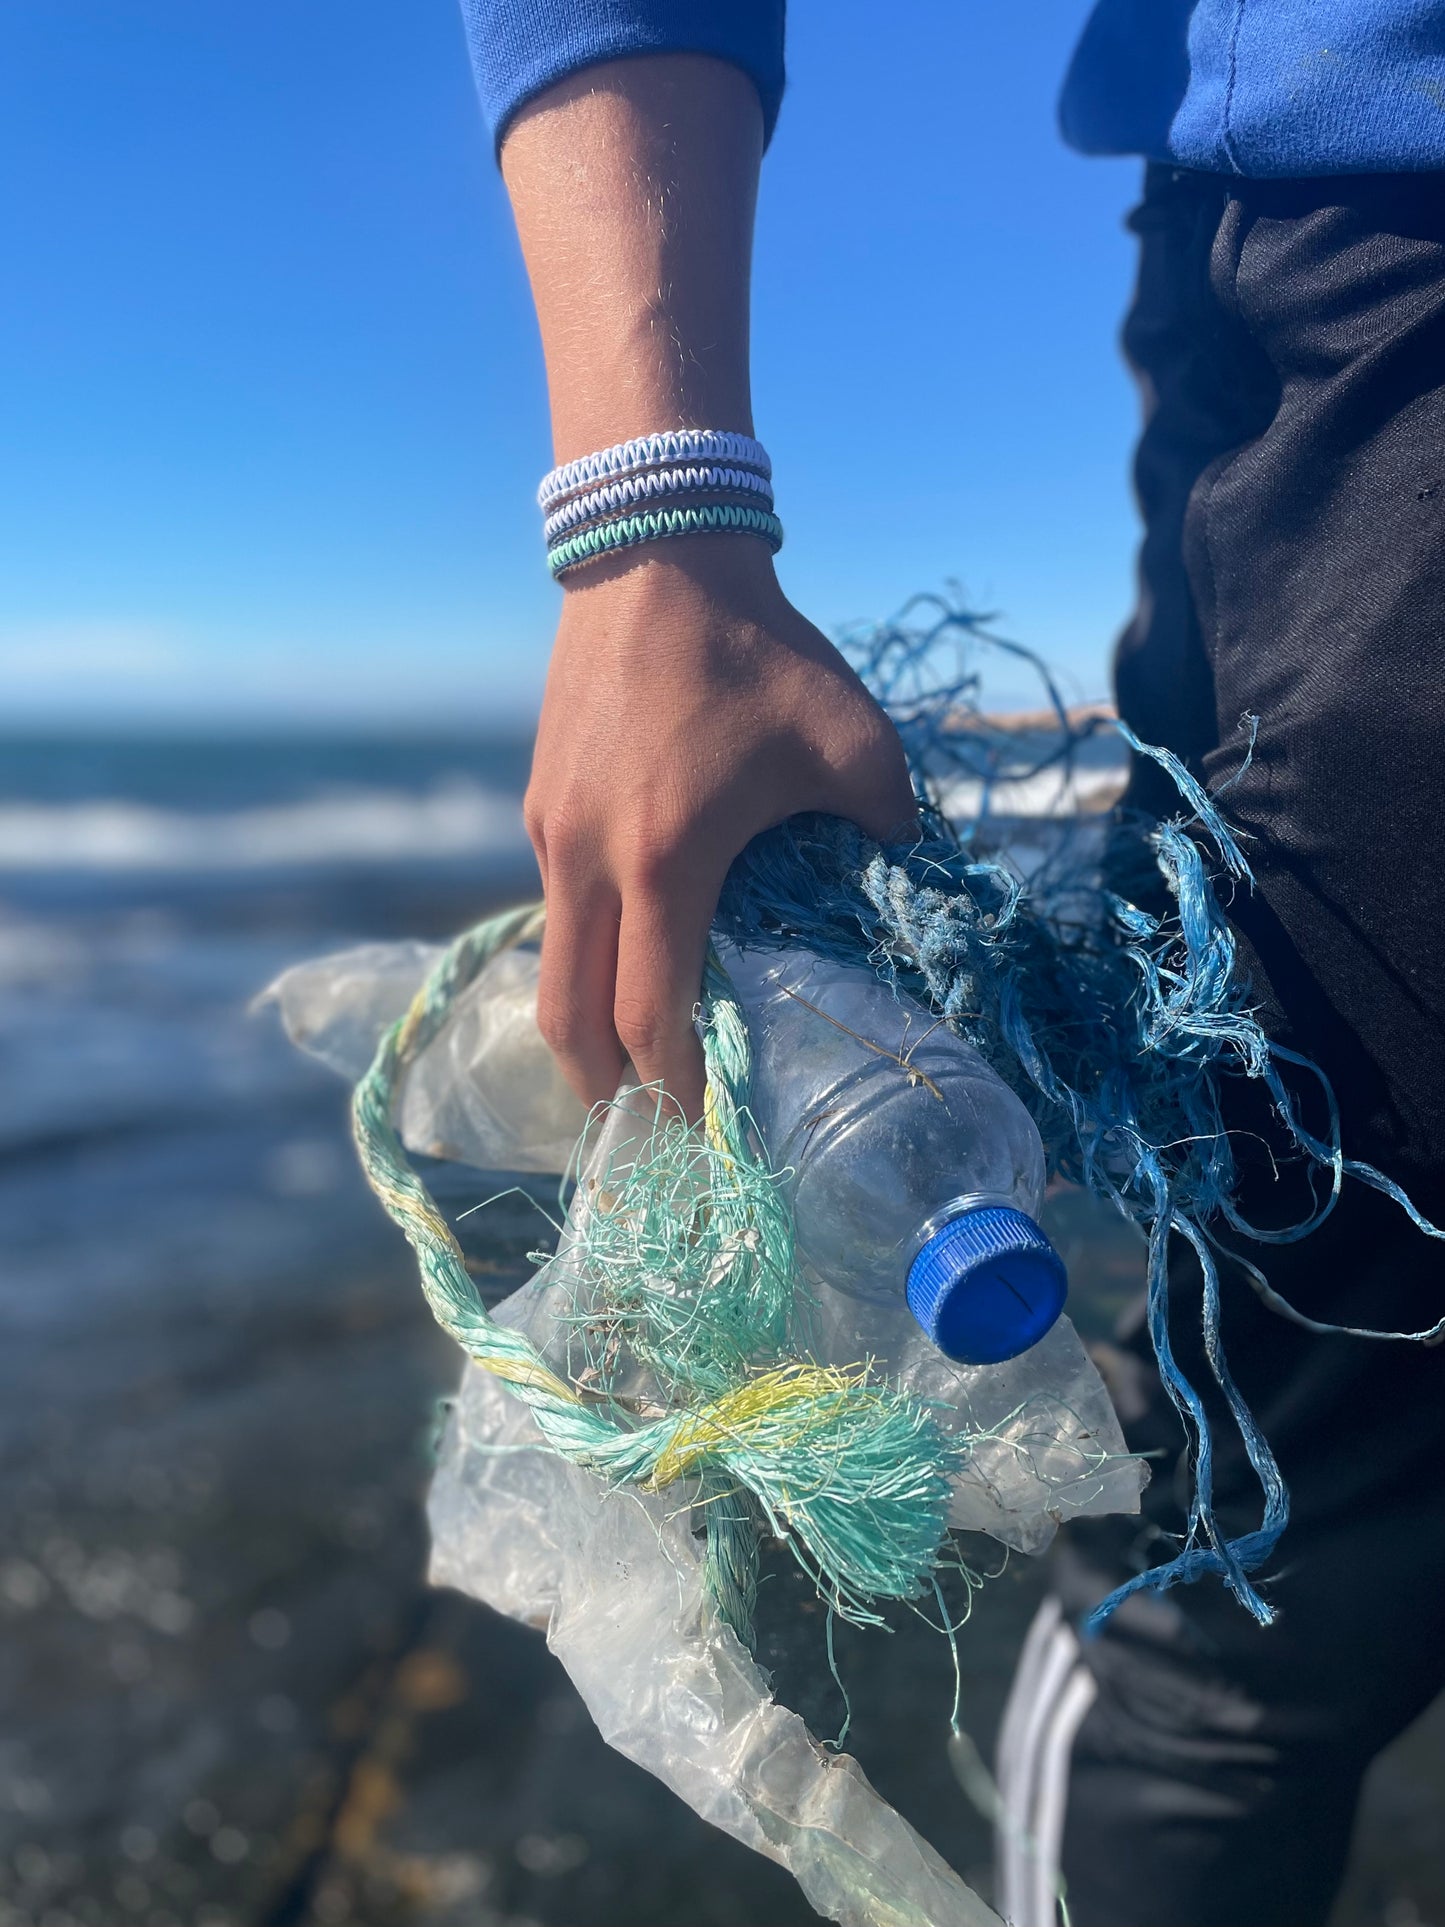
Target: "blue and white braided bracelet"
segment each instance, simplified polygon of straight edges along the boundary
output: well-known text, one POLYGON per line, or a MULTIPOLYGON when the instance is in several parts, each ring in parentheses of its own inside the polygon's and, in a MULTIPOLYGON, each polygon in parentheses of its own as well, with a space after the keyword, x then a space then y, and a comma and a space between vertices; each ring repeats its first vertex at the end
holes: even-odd
POLYGON ((754 506, 770 509, 774 505, 771 482, 755 470, 720 465, 698 464, 657 469, 623 477, 563 501, 545 520, 544 533, 549 546, 580 527, 645 506, 688 495, 717 495, 750 497, 754 506))
POLYGON ((769 479, 772 470, 765 448, 753 438, 737 432, 702 429, 683 429, 657 433, 628 441, 555 467, 544 477, 538 491, 539 506, 549 514, 567 495, 651 468, 699 462, 752 469, 769 479))

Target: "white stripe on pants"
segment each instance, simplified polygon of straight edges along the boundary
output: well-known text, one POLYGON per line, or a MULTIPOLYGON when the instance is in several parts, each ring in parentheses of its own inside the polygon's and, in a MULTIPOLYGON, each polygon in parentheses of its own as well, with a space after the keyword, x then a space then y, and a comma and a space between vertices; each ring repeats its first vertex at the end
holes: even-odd
POLYGON ((1059 1861, 1066 1815, 1068 1775, 1074 1738, 1097 1693, 1094 1679, 1082 1662, 1079 1643, 1056 1600, 1048 1598, 1037 1613, 1022 1647, 1000 1731, 997 1761, 999 1808, 996 1840, 998 1909, 1011 1927, 1056 1927, 1060 1886, 1059 1861))

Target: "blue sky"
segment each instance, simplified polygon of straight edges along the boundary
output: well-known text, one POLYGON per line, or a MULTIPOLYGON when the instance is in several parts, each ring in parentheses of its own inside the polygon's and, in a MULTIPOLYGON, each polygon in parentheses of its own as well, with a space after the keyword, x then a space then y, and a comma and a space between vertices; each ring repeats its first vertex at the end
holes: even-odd
MULTIPOLYGON (((539 693, 558 594, 545 576, 532 489, 549 458, 542 372, 516 242, 475 101, 453 0, 128 0, 78 9, 50 0, 7 0, 0 14, 0 247, 9 286, 0 326, 0 698, 9 714, 66 719, 435 716, 483 726, 528 715, 539 693)), ((788 592, 823 628, 890 611, 912 591, 956 580, 1061 668, 1076 694, 1103 690, 1109 641, 1128 609, 1135 528, 1126 475, 1136 404, 1116 351, 1132 260, 1122 227, 1138 165, 1075 158, 1054 132, 1053 99, 1087 0, 911 0, 882 40, 873 0, 790 0, 790 91, 764 175, 755 294, 756 422, 774 455, 788 592)))

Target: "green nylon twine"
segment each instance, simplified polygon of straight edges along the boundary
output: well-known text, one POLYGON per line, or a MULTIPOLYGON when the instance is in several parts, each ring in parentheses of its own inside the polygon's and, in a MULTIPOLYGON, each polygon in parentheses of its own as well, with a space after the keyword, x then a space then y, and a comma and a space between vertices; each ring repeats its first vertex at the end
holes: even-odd
POLYGON ((500 950, 541 935, 543 909, 531 905, 490 918, 455 941, 379 1048, 353 1096, 353 1131, 365 1178, 415 1251, 423 1290, 438 1321, 479 1366, 494 1373, 525 1403, 549 1447, 611 1484, 655 1491, 675 1486, 707 1530, 705 1581, 721 1617, 748 1641, 761 1532, 783 1540, 833 1610, 858 1624, 877 1623, 883 1601, 917 1598, 930 1585, 946 1531, 951 1481, 968 1457, 968 1441, 944 1432, 931 1410, 875 1379, 865 1365, 840 1370, 798 1355, 791 1336, 794 1279, 790 1221, 777 1179, 761 1158, 747 1112, 750 1054, 746 1020, 716 957, 709 958, 702 1000, 708 1101, 705 1130, 689 1130, 654 1098, 655 1117, 620 1172, 602 1174, 607 1209, 590 1208, 568 1220, 568 1263, 586 1287, 574 1310, 588 1362, 575 1376, 555 1370, 526 1336, 489 1318, 451 1231, 408 1159, 391 1119, 405 1070, 444 1026, 460 993, 500 950), (610 1394, 606 1362, 620 1350, 648 1368, 661 1400, 642 1411, 610 1394))

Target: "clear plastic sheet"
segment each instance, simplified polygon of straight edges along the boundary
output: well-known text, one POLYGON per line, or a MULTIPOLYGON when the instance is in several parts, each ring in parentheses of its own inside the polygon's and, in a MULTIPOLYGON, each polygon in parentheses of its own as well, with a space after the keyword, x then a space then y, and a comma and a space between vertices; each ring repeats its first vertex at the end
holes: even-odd
POLYGON ((867 1306, 829 1294, 817 1313, 824 1328, 809 1348, 830 1363, 872 1356, 893 1383, 934 1408, 947 1428, 971 1437, 974 1445, 955 1486, 949 1521, 955 1528, 982 1531, 1015 1550, 1036 1555, 1048 1545, 1060 1523, 1073 1516, 1136 1511, 1146 1474, 1142 1462, 1128 1455, 1110 1395, 1066 1315, 1032 1348, 1011 1360, 988 1366, 964 1366, 942 1356, 908 1317, 869 1320, 867 1306))
MULTIPOLYGON (((414 1152, 494 1170, 562 1173, 567 1167, 586 1122, 586 1110, 568 1087, 536 1027, 538 956, 534 949, 516 948, 499 954, 461 995, 449 1021, 412 1067, 404 1083, 397 1119, 404 1144, 414 1152), (488 1088, 506 1093, 504 1113, 488 1100, 488 1088)), ((366 946, 290 968, 262 995, 278 1004, 285 1029, 294 1043, 354 1083, 366 1071, 381 1035, 402 1014, 442 951, 436 947, 412 942, 366 946)))
POLYGON ((610 1490, 541 1447, 528 1411, 484 1371, 468 1367, 431 1491, 432 1580, 459 1589, 520 1620, 542 1626, 608 1743, 659 1777, 700 1815, 790 1870, 819 1914, 852 1927, 997 1927, 997 1917, 874 1790, 853 1758, 821 1749, 799 1717, 775 1702, 762 1671, 704 1603, 701 1550, 676 1495, 610 1490))

